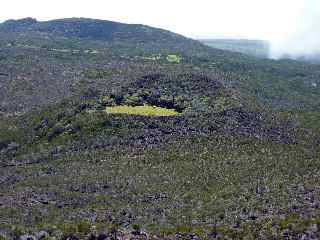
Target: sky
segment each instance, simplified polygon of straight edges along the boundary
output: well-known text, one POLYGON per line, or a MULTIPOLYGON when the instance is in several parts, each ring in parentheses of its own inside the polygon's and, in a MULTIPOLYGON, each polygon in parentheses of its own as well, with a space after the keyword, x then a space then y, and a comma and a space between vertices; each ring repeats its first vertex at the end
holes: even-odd
POLYGON ((166 29, 194 38, 214 38, 218 37, 231 38, 242 38, 272 40, 283 39, 291 33, 295 27, 306 2, 315 0, 196 0, 161 0, 157 1, 147 0, 56 0, 1 0, 0 13, 0 22, 10 19, 17 19, 27 17, 31 17, 41 20, 46 20, 71 17, 82 17, 93 18, 117 21, 128 23, 139 23, 166 29))

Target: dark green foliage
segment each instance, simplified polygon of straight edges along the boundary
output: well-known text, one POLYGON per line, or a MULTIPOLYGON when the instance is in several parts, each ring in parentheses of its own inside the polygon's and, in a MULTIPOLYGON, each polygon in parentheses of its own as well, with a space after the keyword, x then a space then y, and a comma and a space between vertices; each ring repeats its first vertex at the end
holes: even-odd
POLYGON ((50 132, 48 134, 48 141, 52 141, 52 139, 61 134, 64 132, 64 127, 62 126, 57 125, 55 126, 54 126, 50 132))
POLYGON ((138 224, 134 224, 133 223, 132 228, 134 232, 134 233, 139 234, 141 229, 139 225, 138 224))
POLYGON ((141 98, 137 95, 126 95, 124 98, 123 104, 124 103, 125 105, 134 106, 142 106, 143 104, 143 98, 141 98))
POLYGON ((85 235, 89 234, 91 230, 91 225, 88 223, 84 221, 82 221, 78 223, 77 228, 77 232, 85 235))
POLYGON ((7 148, 11 141, 9 140, 1 140, 0 143, 0 151, 3 149, 7 148))
POLYGON ((135 93, 130 89, 128 94, 111 94, 110 96, 102 97, 99 103, 102 110, 104 106, 126 105, 129 106, 142 106, 146 104, 159 107, 170 109, 174 109, 179 112, 182 112, 186 107, 186 102, 182 96, 173 96, 175 95, 170 96, 166 95, 162 96, 161 94, 156 94, 151 91, 143 90, 139 90, 135 93))
POLYGON ((19 239, 21 235, 22 236, 24 233, 25 235, 25 229, 21 228, 23 227, 17 226, 12 226, 11 233, 13 238, 19 239))
POLYGON ((100 69, 91 69, 89 70, 88 70, 84 73, 86 78, 95 79, 102 78, 110 76, 113 73, 106 70, 100 69))

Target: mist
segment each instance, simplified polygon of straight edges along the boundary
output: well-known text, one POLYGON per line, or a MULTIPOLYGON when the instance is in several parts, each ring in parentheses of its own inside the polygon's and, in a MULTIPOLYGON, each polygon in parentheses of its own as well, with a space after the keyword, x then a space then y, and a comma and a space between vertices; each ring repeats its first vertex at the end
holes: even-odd
POLYGON ((276 40, 270 41, 270 57, 275 59, 284 58, 320 58, 320 4, 319 0, 304 0, 303 5, 300 12, 296 18, 291 23, 291 24, 284 29, 282 35, 276 40))

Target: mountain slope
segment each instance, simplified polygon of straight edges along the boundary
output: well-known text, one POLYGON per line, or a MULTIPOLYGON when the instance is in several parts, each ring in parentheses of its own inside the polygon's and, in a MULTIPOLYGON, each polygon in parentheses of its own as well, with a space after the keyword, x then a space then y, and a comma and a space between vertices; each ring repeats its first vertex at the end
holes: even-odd
MULTIPOLYGON (((135 68, 139 65, 150 66, 154 72, 157 65, 170 64, 168 56, 178 56, 179 63, 170 63, 174 66, 190 66, 194 68, 220 75, 224 82, 240 94, 247 104, 255 104, 274 108, 311 109, 318 109, 320 104, 319 93, 320 66, 288 60, 276 61, 265 59, 260 59, 232 52, 215 49, 205 46, 198 42, 170 32, 141 25, 132 25, 92 19, 64 19, 42 22, 30 18, 19 20, 11 20, 0 24, 1 70, 2 91, 1 95, 2 109, 21 109, 18 105, 31 107, 35 104, 50 102, 73 95, 70 87, 80 81, 89 81, 83 73, 84 68, 91 69, 109 69, 109 65, 122 66, 122 75, 131 74, 130 68, 135 68), (37 79, 36 73, 29 70, 40 64, 42 71, 43 84, 34 83, 26 79, 37 79), (21 94, 27 90, 18 84, 21 77, 27 82, 29 94, 21 94), (50 66, 58 66, 58 70, 54 71, 50 66), (12 62, 16 67, 8 69, 12 62), (51 89, 59 89, 50 92, 50 83, 52 83, 51 89), (26 95, 30 96, 30 99, 25 99, 26 95), (32 102, 32 95, 36 101, 32 102), (63 74, 69 75, 66 79, 63 74), (50 78, 50 82, 45 81, 50 78), (45 96, 37 99, 41 95, 45 96)), ((108 78, 102 77, 103 81, 112 81, 116 79, 112 73, 108 78)))
POLYGON ((277 61, 261 59, 208 47, 196 41, 166 31, 138 25, 126 25, 105 21, 85 19, 66 19, 42 22, 30 18, 16 21, 7 21, 0 26, 0 237, 16 239, 24 233, 34 233, 44 230, 54 239, 89 239, 88 233, 115 234, 134 229, 138 239, 146 239, 137 233, 143 229, 156 239, 208 239, 212 238, 245 239, 276 239, 286 236, 294 238, 307 234, 315 239, 319 236, 318 224, 320 213, 319 202, 319 140, 320 66, 292 61, 277 61))

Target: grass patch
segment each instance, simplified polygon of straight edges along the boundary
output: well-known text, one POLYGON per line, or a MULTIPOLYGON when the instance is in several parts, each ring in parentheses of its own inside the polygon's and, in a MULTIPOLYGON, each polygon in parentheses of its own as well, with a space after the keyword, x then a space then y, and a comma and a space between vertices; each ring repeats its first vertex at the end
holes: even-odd
POLYGON ((169 63, 180 63, 181 62, 181 58, 179 56, 175 55, 168 55, 167 58, 166 58, 169 63))
POLYGON ((146 60, 157 61, 161 59, 161 54, 154 54, 147 56, 144 57, 142 58, 146 60))
POLYGON ((172 109, 169 109, 158 107, 148 105, 138 106, 130 106, 122 105, 124 106, 107 107, 106 112, 112 114, 123 114, 134 115, 153 116, 175 116, 179 114, 179 113, 172 109))

